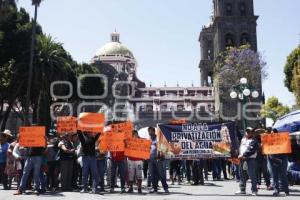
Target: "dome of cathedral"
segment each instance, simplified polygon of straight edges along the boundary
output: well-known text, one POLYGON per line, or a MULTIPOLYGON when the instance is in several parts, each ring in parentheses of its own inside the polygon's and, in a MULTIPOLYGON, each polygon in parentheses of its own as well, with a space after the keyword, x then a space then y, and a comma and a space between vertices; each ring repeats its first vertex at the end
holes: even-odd
POLYGON ((111 35, 111 41, 103 46, 97 51, 96 56, 116 55, 128 56, 129 57, 134 58, 133 53, 124 45, 120 42, 119 37, 120 37, 119 33, 115 32, 114 31, 111 35))
POLYGON ((119 42, 109 42, 103 46, 97 51, 96 56, 114 55, 119 55, 128 56, 134 58, 133 53, 124 45, 119 42))

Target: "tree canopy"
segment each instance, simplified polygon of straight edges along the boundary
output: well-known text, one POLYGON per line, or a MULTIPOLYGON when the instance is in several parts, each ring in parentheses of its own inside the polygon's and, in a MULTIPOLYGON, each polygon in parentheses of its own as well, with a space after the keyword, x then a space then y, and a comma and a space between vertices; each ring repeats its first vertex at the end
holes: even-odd
MULTIPOLYGON (((15 0, 0 0, 0 125, 0 129, 4 129, 8 118, 13 109, 19 118, 24 121, 24 109, 25 105, 28 74, 32 28, 32 21, 26 11, 22 8, 18 9, 15 0)), ((41 124, 49 127, 50 121, 50 106, 53 100, 50 94, 50 86, 53 81, 70 81, 74 87, 73 96, 68 100, 73 101, 79 100, 76 92, 77 78, 80 74, 90 73, 88 74, 99 73, 97 69, 88 64, 78 64, 64 48, 62 44, 56 41, 49 35, 45 35, 42 30, 41 26, 37 24, 36 30, 34 54, 33 71, 30 100, 30 105, 32 112, 32 122, 41 124)), ((99 83, 99 87, 95 88, 93 80, 84 81, 83 87, 83 91, 94 94, 97 91, 101 91, 103 84, 99 83)), ((38 5, 42 0, 32 0, 33 5, 38 5)), ((65 94, 66 88, 60 88, 61 94, 65 94)))
POLYGON ((286 63, 284 67, 285 78, 284 83, 285 85, 289 90, 291 92, 295 95, 298 107, 299 105, 300 107, 300 44, 298 47, 291 52, 287 58, 286 63))
POLYGON ((273 97, 268 98, 267 102, 262 106, 261 112, 261 116, 263 117, 272 119, 274 123, 279 117, 280 117, 290 112, 290 108, 287 106, 286 106, 279 102, 278 98, 273 96, 273 97))
POLYGON ((218 56, 215 63, 215 70, 214 74, 215 74, 214 80, 217 80, 219 87, 221 97, 228 98, 230 89, 233 85, 237 84, 239 80, 243 77, 247 78, 248 82, 256 87, 260 87, 261 80, 267 78, 266 64, 261 55, 257 52, 251 50, 249 45, 243 45, 238 48, 234 47, 229 48, 218 56))

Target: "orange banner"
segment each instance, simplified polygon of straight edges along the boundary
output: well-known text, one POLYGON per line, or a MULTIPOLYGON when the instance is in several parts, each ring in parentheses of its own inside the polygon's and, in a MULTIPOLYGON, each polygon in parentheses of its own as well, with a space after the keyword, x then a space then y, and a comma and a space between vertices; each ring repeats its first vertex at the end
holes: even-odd
POLYGON ((77 131, 77 119, 76 117, 68 116, 65 116, 61 117, 57 117, 57 133, 61 134, 66 133, 76 133, 77 131))
POLYGON ((126 122, 125 122, 113 124, 110 125, 111 129, 112 132, 117 133, 123 133, 125 134, 125 138, 128 139, 132 137, 133 126, 132 122, 128 121, 126 122))
POLYGON ((267 134, 263 134, 261 135, 262 147, 263 154, 275 154, 290 153, 292 152, 291 147, 291 143, 289 135, 290 134, 286 132, 284 133, 279 133, 267 134))
POLYGON ((103 131, 104 126, 105 118, 103 113, 91 113, 83 112, 85 113, 80 113, 78 119, 77 129, 85 132, 96 133, 102 133, 103 131))
POLYGON ((99 149, 102 151, 124 151, 125 147, 125 141, 124 143, 125 138, 125 134, 123 133, 116 133, 109 131, 102 134, 101 133, 100 140, 99 145, 100 145, 99 149))
POLYGON ((125 141, 125 156, 136 158, 145 159, 145 160, 150 158, 150 155, 151 141, 149 140, 138 138, 131 138, 125 141))
POLYGON ((20 127, 19 130, 20 135, 19 140, 20 146, 25 147, 44 147, 46 146, 45 131, 45 127, 41 126, 33 126, 29 127, 20 127))

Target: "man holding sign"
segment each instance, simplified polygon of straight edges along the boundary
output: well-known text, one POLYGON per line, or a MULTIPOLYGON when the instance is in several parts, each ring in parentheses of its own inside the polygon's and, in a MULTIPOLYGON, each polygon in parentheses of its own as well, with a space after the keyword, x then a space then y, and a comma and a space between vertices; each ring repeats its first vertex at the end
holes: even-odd
MULTIPOLYGON (((142 186, 142 175, 143 163, 141 158, 137 158, 133 156, 128 156, 128 168, 129 172, 128 176, 129 180, 129 185, 130 187, 127 193, 133 193, 133 186, 134 178, 138 179, 137 180, 138 185, 138 193, 142 194, 141 184, 142 186)), ((135 129, 133 132, 132 130, 133 135, 133 139, 137 139, 139 138, 138 133, 135 129)), ((149 158, 150 156, 150 140, 149 142, 148 148, 149 154, 149 158)), ((126 141, 126 146, 127 148, 128 143, 126 141)), ((126 149, 125 150, 125 156, 126 154, 126 149)))
POLYGON ((45 127, 39 126, 32 126, 30 127, 20 127, 19 132, 20 130, 20 146, 27 147, 27 157, 23 171, 23 173, 18 191, 14 195, 19 195, 23 193, 26 189, 27 185, 27 183, 31 170, 33 170, 35 189, 34 193, 37 194, 44 192, 46 192, 40 189, 40 177, 42 161, 43 156, 45 152, 45 147, 46 143, 45 136, 45 127))
POLYGON ((89 132, 83 132, 79 130, 78 131, 77 133, 81 144, 82 150, 82 182, 83 188, 80 193, 84 193, 88 192, 88 174, 89 170, 91 171, 93 183, 92 188, 93 186, 92 192, 90 192, 94 194, 96 193, 97 183, 98 182, 97 167, 96 157, 95 144, 98 139, 101 133, 97 133, 96 135, 89 132))
MULTIPOLYGON (((289 194, 288 182, 287 173, 288 162, 288 158, 287 154, 282 153, 278 154, 280 153, 276 154, 272 154, 268 155, 268 160, 270 164, 273 178, 273 183, 274 189, 273 196, 279 196, 280 191, 279 182, 280 180, 280 184, 282 187, 282 189, 285 193, 287 197, 289 194)), ((275 138, 277 134, 285 134, 283 133, 277 133, 279 132, 275 129, 273 129, 273 134, 275 134, 274 136, 275 138)), ((282 144, 283 141, 280 141, 278 142, 282 144)))

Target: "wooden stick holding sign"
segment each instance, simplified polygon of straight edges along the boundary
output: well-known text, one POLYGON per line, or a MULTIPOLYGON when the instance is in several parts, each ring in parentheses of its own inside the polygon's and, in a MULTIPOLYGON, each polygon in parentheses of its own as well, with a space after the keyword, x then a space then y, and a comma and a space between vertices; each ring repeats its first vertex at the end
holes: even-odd
POLYGON ((288 132, 284 132, 286 133, 281 133, 263 134, 261 135, 262 147, 263 154, 281 154, 290 153, 292 152, 291 147, 291 143, 288 132))
POLYGON ((20 127, 19 130, 20 135, 19 140, 19 142, 20 146, 25 147, 45 147, 46 145, 45 131, 45 127, 43 126, 32 126, 30 127, 20 127))
POLYGON ((103 131, 104 126, 105 118, 103 113, 93 113, 83 112, 85 113, 80 113, 78 117, 77 129, 83 131, 83 132, 96 133, 102 133, 103 131))
POLYGON ((61 134, 68 133, 76 133, 77 131, 77 118, 72 116, 63 116, 61 117, 57 117, 57 133, 61 134))

